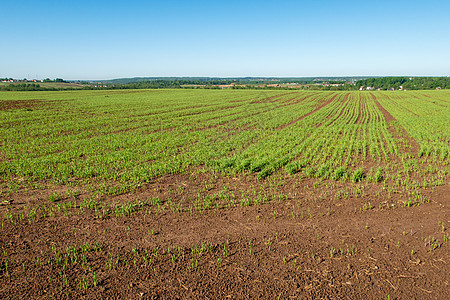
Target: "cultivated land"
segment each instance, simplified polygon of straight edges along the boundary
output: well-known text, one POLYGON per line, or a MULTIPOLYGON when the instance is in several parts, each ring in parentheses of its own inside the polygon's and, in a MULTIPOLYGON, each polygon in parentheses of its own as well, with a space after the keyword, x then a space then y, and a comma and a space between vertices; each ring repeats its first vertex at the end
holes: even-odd
POLYGON ((192 298, 224 299, 287 298, 449 299, 450 232, 449 203, 450 91, 364 92, 336 92, 224 90, 118 90, 112 91, 0 92, 0 247, 0 296, 13 299, 90 298, 157 299, 192 298))

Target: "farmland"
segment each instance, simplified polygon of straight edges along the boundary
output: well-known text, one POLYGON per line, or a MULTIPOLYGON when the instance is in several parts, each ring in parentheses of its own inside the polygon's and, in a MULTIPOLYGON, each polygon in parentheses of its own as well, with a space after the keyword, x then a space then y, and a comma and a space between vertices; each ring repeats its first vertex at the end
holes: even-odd
POLYGON ((0 270, 1 294, 11 298, 96 298, 100 297, 142 299, 201 298, 367 298, 380 299, 415 298, 444 299, 449 290, 449 252, 450 91, 349 92, 244 90, 162 90, 63 91, 55 92, 0 92, 0 202, 1 236, 0 270))

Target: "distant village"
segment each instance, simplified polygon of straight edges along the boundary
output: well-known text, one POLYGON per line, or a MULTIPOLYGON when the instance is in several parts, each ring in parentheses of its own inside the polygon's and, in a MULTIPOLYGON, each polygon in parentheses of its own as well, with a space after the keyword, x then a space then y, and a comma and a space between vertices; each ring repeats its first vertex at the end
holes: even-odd
MULTIPOLYGON (((384 89, 380 88, 377 88, 369 86, 365 87, 366 86, 360 86, 359 90, 362 91, 366 90, 368 91, 372 90, 376 90, 380 91, 384 89)), ((389 90, 393 91, 397 90, 402 91, 407 91, 406 87, 405 89, 402 85, 397 88, 399 89, 397 89, 393 87, 389 88, 389 90)), ((434 89, 438 90, 441 90, 441 87, 437 87, 434 89)))
POLYGON ((0 82, 5 83, 35 83, 54 82, 67 82, 62 79, 58 78, 54 80, 48 79, 39 80, 37 79, 20 79, 6 78, 2 78, 1 77, 0 82))
MULTIPOLYGON (((345 85, 355 85, 357 81, 356 79, 349 81, 345 81, 343 80, 339 82, 332 81, 334 82, 323 81, 318 79, 308 83, 289 82, 269 83, 261 83, 257 84, 253 83, 244 83, 240 82, 236 83, 235 82, 227 84, 183 84, 179 87, 188 88, 204 88, 209 87, 225 89, 230 88, 276 88, 303 89, 307 89, 311 87, 341 87, 345 85)), ((268 81, 267 79, 255 79, 254 81, 261 82, 268 81)), ((276 79, 272 79, 269 81, 276 82, 281 81, 276 79)))
MULTIPOLYGON (((361 91, 366 90, 376 90, 380 91, 382 90, 381 88, 377 88, 368 86, 366 87, 362 86, 358 89, 361 91)), ((406 91, 407 90, 402 87, 404 86, 399 86, 398 90, 402 90, 406 91)), ((392 87, 392 88, 388 89, 394 91, 395 89, 396 91, 396 89, 392 87)))

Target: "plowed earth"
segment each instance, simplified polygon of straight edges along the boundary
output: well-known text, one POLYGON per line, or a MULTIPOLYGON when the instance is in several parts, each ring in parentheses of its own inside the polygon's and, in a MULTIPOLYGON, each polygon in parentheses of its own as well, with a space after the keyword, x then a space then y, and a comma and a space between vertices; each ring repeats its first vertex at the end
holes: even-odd
POLYGON ((401 192, 390 194, 381 191, 380 184, 360 184, 280 176, 275 180, 256 181, 251 177, 213 174, 196 171, 161 178, 131 193, 102 199, 96 208, 109 210, 109 214, 100 215, 90 208, 83 208, 79 201, 89 196, 82 193, 52 203, 40 198, 57 187, 13 195, 11 203, 0 206, 1 214, 12 213, 14 222, 3 217, 0 239, 1 252, 0 294, 3 299, 219 299, 287 299, 291 298, 306 299, 448 299, 450 276, 449 268, 450 254, 448 242, 450 222, 449 213, 450 190, 447 185, 423 190, 425 202, 410 206, 402 205, 405 197, 401 192), (230 205, 211 206, 205 209, 187 209, 197 194, 216 195, 218 191, 228 191, 230 205), (37 213, 34 221, 25 207, 62 205, 77 202, 76 206, 49 214, 37 213), (136 205, 126 213, 114 213, 114 208, 126 203, 137 203, 149 199, 160 199, 158 203, 136 205), (265 190, 269 198, 261 204, 245 203, 245 194, 253 194, 265 190), (182 202, 184 210, 171 204, 182 202), (282 200, 277 196, 281 190, 285 196, 282 200), (26 212, 22 219, 16 216, 21 212, 26 212))

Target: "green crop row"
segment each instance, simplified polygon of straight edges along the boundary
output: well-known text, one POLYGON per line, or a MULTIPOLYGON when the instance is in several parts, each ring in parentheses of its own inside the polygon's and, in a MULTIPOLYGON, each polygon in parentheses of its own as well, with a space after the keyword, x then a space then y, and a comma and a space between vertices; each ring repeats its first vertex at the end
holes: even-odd
POLYGON ((450 94, 446 91, 368 92, 339 92, 228 90, 129 90, 123 91, 9 92, 0 93, 3 108, 0 112, 0 174, 3 190, 19 189, 28 184, 38 181, 60 184, 97 181, 113 184, 138 185, 158 177, 181 172, 191 167, 203 166, 223 172, 255 174, 259 179, 269 176, 274 172, 299 173, 303 176, 359 181, 371 176, 375 181, 422 178, 427 174, 441 178, 447 174, 449 162, 450 94))

